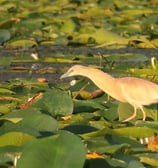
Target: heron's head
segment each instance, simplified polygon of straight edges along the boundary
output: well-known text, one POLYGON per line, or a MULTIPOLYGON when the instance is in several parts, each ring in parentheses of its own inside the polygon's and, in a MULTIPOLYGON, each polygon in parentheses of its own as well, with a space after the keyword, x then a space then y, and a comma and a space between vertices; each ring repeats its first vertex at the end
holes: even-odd
POLYGON ((68 71, 63 74, 60 78, 61 79, 73 76, 82 75, 84 75, 84 71, 88 68, 87 67, 80 65, 75 65, 71 67, 68 71))

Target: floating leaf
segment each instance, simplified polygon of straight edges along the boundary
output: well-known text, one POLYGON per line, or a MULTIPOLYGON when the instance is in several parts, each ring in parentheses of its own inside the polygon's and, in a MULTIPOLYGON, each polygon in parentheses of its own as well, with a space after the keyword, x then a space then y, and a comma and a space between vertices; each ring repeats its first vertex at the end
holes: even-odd
POLYGON ((48 115, 44 114, 40 113, 42 114, 33 114, 27 117, 26 117, 17 124, 17 126, 19 126, 20 128, 20 126, 32 128, 32 129, 36 130, 41 133, 44 132, 48 132, 46 133, 56 131, 58 130, 58 124, 56 120, 52 117, 48 115))
POLYGON ((4 43, 5 42, 11 38, 11 35, 9 31, 4 29, 0 29, 0 43, 4 43))
POLYGON ((122 128, 113 129, 112 133, 113 131, 113 133, 118 135, 132 137, 139 138, 152 136, 156 131, 157 133, 157 130, 155 129, 150 128, 146 127, 126 127, 122 128))
POLYGON ((92 93, 82 90, 80 91, 71 93, 73 94, 73 97, 78 97, 82 99, 86 99, 84 100, 89 99, 93 98, 92 97, 92 93))
POLYGON ((149 8, 135 9, 137 8, 133 9, 135 8, 131 9, 127 9, 122 12, 124 14, 129 16, 134 15, 140 15, 145 14, 149 14, 153 13, 153 10, 149 8))
MULTIPOLYGON (((11 122, 7 122, 2 126, 0 130, 0 134, 5 134, 3 133, 14 131, 26 133, 34 136, 38 137, 42 135, 42 136, 46 134, 51 133, 58 130, 58 124, 56 120, 52 117, 49 115, 44 114, 34 111, 34 113, 26 114, 21 114, 21 119, 20 116, 20 112, 23 113, 20 109, 19 116, 17 112, 15 116, 12 116, 8 114, 3 117, 2 116, 2 120, 12 121, 11 122), (6 117, 7 116, 9 117, 6 117)), ((24 112, 30 113, 29 112, 29 110, 32 110, 30 109, 24 112)), ((14 113, 16 112, 11 112, 14 113)))
POLYGON ((151 40, 151 43, 156 47, 158 47, 158 38, 151 40))
POLYGON ((97 16, 98 17, 104 17, 106 14, 106 12, 100 7, 96 5, 92 8, 88 8, 90 9, 88 10, 87 11, 84 15, 86 19, 87 18, 88 20, 88 18, 97 16))
MULTIPOLYGON (((106 70, 115 76, 125 76, 131 75, 141 77, 153 81, 158 82, 158 68, 156 59, 158 42, 157 43, 158 31, 158 0, 147 1, 133 0, 129 2, 125 0, 100 0, 96 1, 72 0, 48 0, 32 1, 34 0, 20 1, 16 0, 12 1, 0 0, 0 28, 2 31, 0 38, 1 49, 0 56, 1 79, 0 88, 0 110, 1 114, 0 121, 0 134, 1 136, 14 132, 23 133, 39 139, 23 145, 16 146, 12 142, 7 143, 15 146, 1 146, 0 149, 0 167, 16 167, 13 161, 18 152, 22 153, 22 158, 28 157, 23 164, 23 158, 19 167, 25 166, 28 167, 62 167, 69 163, 74 162, 80 155, 80 149, 76 149, 77 152, 70 154, 77 145, 78 147, 78 141, 73 142, 74 136, 78 138, 78 135, 83 138, 79 142, 85 144, 79 147, 86 149, 92 156, 79 166, 87 168, 114 168, 158 167, 158 162, 157 138, 153 137, 153 133, 157 133, 158 123, 157 104, 144 107, 147 117, 145 122, 142 122, 142 115, 139 109, 137 119, 127 123, 120 122, 133 114, 133 108, 128 105, 122 105, 118 102, 108 98, 106 94, 96 94, 95 90, 98 89, 92 83, 84 79, 86 81, 77 80, 76 84, 69 86, 68 79, 61 81, 56 80, 59 74, 65 72, 68 67, 75 63, 90 64, 94 67, 104 66, 106 70), (65 136, 61 138, 59 129, 67 130, 71 137, 65 136), (56 157, 58 166, 53 165, 49 166, 50 161, 56 157), (37 82, 37 78, 45 78, 50 82, 44 83, 37 82), (18 109, 19 104, 24 104, 25 109, 18 109), (44 94, 36 99, 36 95, 41 92, 44 94), (58 158, 55 156, 61 156, 61 151, 64 151, 63 157, 58 158), (63 63, 59 67, 53 63, 63 63), (33 58, 32 55, 38 56, 38 60, 33 58), (91 48, 95 45, 102 48, 91 48), (71 90, 69 94, 63 90, 71 90), (26 157, 25 150, 29 150, 26 157), (39 143, 35 149, 34 144, 39 143), (47 142, 48 136, 52 136, 47 142), (57 152, 51 151, 57 148, 57 152), (27 98, 33 97, 32 101, 27 98), (151 142, 147 145, 149 138, 151 142), (55 132, 58 133, 52 138, 55 132), (118 47, 128 47, 123 49, 118 47), (34 78, 34 82, 29 80, 34 78), (38 161, 39 165, 35 165, 38 161), (149 59, 154 56, 155 58, 149 59)), ((4 141, 8 141, 16 136, 20 139, 15 133, 4 141)), ((67 165, 70 167, 76 167, 76 165, 67 165)), ((79 77, 72 77, 78 79, 82 79, 79 77)))
MULTIPOLYGON (((131 104, 125 103, 121 103, 120 101, 118 108, 118 110, 119 120, 122 121, 133 115, 134 110, 133 106, 129 105, 131 104)), ((134 121, 140 119, 141 119, 142 115, 140 116, 138 112, 137 113, 138 115, 137 116, 134 120, 134 121)), ((140 113, 140 110, 139 111, 140 113)))
POLYGON ((123 151, 127 150, 130 146, 129 144, 118 144, 120 145, 114 144, 116 145, 109 145, 105 147, 105 151, 108 155, 109 154, 119 153, 119 151, 123 151))
POLYGON ((58 89, 54 89, 50 91, 45 93, 43 96, 30 106, 39 108, 47 113, 49 113, 54 116, 63 115, 67 115, 72 114, 73 110, 73 103, 71 97, 66 93, 58 89))
POLYGON ((152 48, 156 48, 155 44, 154 44, 147 42, 143 42, 136 45, 138 48, 148 48, 148 49, 152 48))
POLYGON ((104 117, 110 121, 112 121, 118 118, 118 112, 117 114, 118 104, 111 103, 107 103, 105 104, 108 108, 107 110, 107 108, 99 110, 97 112, 100 116, 104 117))
POLYGON ((153 69, 146 68, 140 69, 135 68, 133 69, 128 69, 128 71, 135 75, 139 75, 140 76, 148 78, 146 77, 150 76, 153 77, 153 76, 157 76, 158 72, 153 69))
POLYGON ((99 153, 105 153, 106 152, 105 147, 111 145, 109 143, 104 136, 100 136, 96 137, 92 137, 89 139, 85 141, 85 142, 87 146, 88 150, 93 151, 95 151, 99 153))
POLYGON ((42 113, 38 110, 34 108, 30 108, 28 109, 20 109, 16 110, 18 109, 12 111, 12 113, 9 113, 2 116, 5 118, 23 118, 37 114, 37 115, 42 113))
POLYGON ((101 104, 96 102, 93 100, 84 100, 86 101, 79 100, 75 100, 74 103, 74 109, 75 113, 82 112, 93 112, 98 110, 99 109, 105 109, 105 106, 101 105, 101 104))
MULTIPOLYGON (((3 22, 0 22, 0 29, 7 29, 11 28, 13 24, 17 21, 19 21, 19 19, 13 18, 12 18, 8 20, 4 20, 3 22)), ((7 7, 10 8, 8 7, 13 8, 15 7, 15 4, 9 4, 11 5, 7 7)))
MULTIPOLYGON (((118 110, 119 120, 122 121, 133 115, 134 109, 134 107, 127 103, 119 103, 118 110)), ((157 120, 157 106, 156 104, 152 104, 152 105, 145 107, 143 107, 144 111, 146 112, 147 118, 154 119, 152 120, 157 120)), ((131 122, 135 121, 139 119, 142 120, 143 117, 142 112, 140 109, 137 109, 137 115, 134 119, 129 122, 131 122)))
POLYGON ((8 103, 6 106, 6 104, 4 105, 0 105, 0 113, 2 114, 6 114, 10 112, 12 110, 8 107, 8 103))
MULTIPOLYGON (((127 167, 128 164, 124 161, 118 158, 116 158, 106 157, 105 159, 110 166, 114 167, 119 166, 117 167, 123 168, 127 167)), ((127 158, 127 155, 126 156, 127 158)))
POLYGON ((22 118, 2 118, 4 117, 0 118, 0 120, 6 120, 10 121, 14 123, 16 123, 22 120, 22 118))
POLYGON ((112 44, 127 44, 128 42, 128 40, 110 31, 109 31, 102 29, 98 29, 100 30, 96 30, 96 32, 90 36, 93 37, 95 39, 98 44, 103 44, 107 45, 112 44))
POLYGON ((102 155, 97 154, 99 153, 94 152, 90 153, 89 153, 85 156, 90 159, 91 158, 95 159, 98 158, 104 158, 104 156, 102 155))
POLYGON ((15 146, 20 146, 36 138, 32 136, 31 135, 19 132, 10 132, 5 134, 4 134, 0 136, 0 146, 8 146, 6 145, 10 146, 12 145, 15 146))
POLYGON ((139 161, 133 160, 134 161, 130 161, 129 165, 128 163, 128 168, 145 168, 145 166, 141 163, 139 161))
POLYGON ((106 128, 96 131, 84 134, 81 135, 81 137, 82 137, 86 140, 90 138, 95 137, 105 136, 105 134, 108 134, 112 132, 111 129, 110 130, 107 126, 106 128))
POLYGON ((28 164, 28 163, 32 163, 29 166, 30 168, 34 168, 45 167, 47 164, 47 168, 57 168, 61 167, 68 168, 72 167, 79 168, 83 167, 86 152, 85 147, 83 143, 80 138, 75 135, 68 132, 62 132, 58 134, 50 137, 37 140, 32 143, 23 151, 21 156, 17 163, 17 168, 28 168, 28 164))
MULTIPOLYGON (((145 156, 141 156, 140 158, 141 160, 140 161, 151 166, 157 167, 158 165, 158 158, 154 158, 152 155, 148 154, 145 156)), ((155 154, 154 153, 154 155, 155 155, 155 154)))
POLYGON ((35 46, 37 46, 37 45, 36 41, 27 39, 21 39, 17 40, 14 40, 7 43, 6 42, 6 47, 17 48, 22 47, 23 48, 27 48, 35 46))
POLYGON ((50 57, 52 58, 48 57, 43 61, 46 62, 51 63, 49 62, 56 63, 75 63, 75 62, 79 63, 79 61, 72 60, 69 58, 70 59, 58 58, 54 58, 50 57))
POLYGON ((6 88, 0 88, 0 93, 5 93, 14 94, 16 93, 6 88))
POLYGON ((141 127, 146 127, 144 126, 151 128, 157 129, 158 125, 158 122, 156 121, 144 121, 146 122, 139 121, 141 122, 137 122, 136 126, 141 127))
POLYGON ((63 26, 61 28, 61 32, 67 33, 71 33, 75 31, 77 27, 77 23, 72 19, 67 19, 69 20, 65 20, 65 22, 63 26))

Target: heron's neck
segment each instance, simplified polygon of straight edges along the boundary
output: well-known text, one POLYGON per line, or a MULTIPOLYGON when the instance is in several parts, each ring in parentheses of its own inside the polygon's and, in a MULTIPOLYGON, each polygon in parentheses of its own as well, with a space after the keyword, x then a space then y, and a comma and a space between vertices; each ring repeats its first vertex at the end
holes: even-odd
POLYGON ((116 79, 110 75, 106 73, 102 72, 104 71, 97 70, 96 72, 96 69, 94 73, 92 72, 90 72, 86 75, 85 76, 92 80, 96 85, 97 86, 105 92, 109 94, 110 96, 111 90, 112 90, 115 83, 115 81, 116 79))
POLYGON ((87 77, 93 81, 96 86, 105 92, 112 97, 118 100, 123 102, 125 101, 123 97, 122 97, 120 93, 119 95, 119 90, 118 90, 116 82, 117 84, 117 79, 108 74, 103 72, 99 70, 95 71, 93 74, 93 72, 89 72, 89 74, 85 75, 87 77))

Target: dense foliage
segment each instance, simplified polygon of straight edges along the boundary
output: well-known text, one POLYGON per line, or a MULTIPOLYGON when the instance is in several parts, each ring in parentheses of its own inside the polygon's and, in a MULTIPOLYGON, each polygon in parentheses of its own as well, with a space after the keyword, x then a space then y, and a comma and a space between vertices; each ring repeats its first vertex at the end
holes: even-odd
POLYGON ((81 50, 80 46, 92 49, 102 47, 111 49, 131 47, 142 48, 156 48, 158 45, 157 41, 158 33, 158 0, 97 0, 11 0, 0 0, 0 7, 0 75, 1 79, 0 90, 0 167, 5 168, 15 167, 20 168, 99 168, 150 168, 158 167, 158 139, 157 135, 158 117, 157 104, 146 107, 147 119, 146 123, 141 121, 142 117, 141 112, 137 118, 127 123, 120 122, 132 114, 133 108, 128 104, 118 102, 99 90, 92 82, 87 79, 78 77, 73 80, 62 81, 58 79, 60 73, 64 73, 71 64, 91 64, 91 66, 99 68, 115 76, 125 76, 130 75, 144 78, 158 82, 157 74, 157 62, 154 57, 150 58, 145 54, 136 53, 112 54, 110 53, 106 54, 87 52, 85 55, 81 50), (6 81, 2 79, 6 77, 8 71, 16 76, 21 75, 19 79, 11 77, 6 81), (54 77, 51 81, 46 78, 42 78, 46 74, 54 77), (78 50, 73 51, 70 47, 77 47, 78 50), (32 73, 39 76, 33 78, 32 73), (24 78, 23 74, 27 75, 28 79, 24 78), (50 46, 54 49, 49 52, 50 46), (64 53, 59 50, 64 48, 64 53), (56 53, 55 47, 59 49, 56 53))
POLYGON ((158 4, 157 0, 145 0, 141 1, 131 0, 127 1, 123 0, 71 0, 57 0, 59 1, 51 0, 28 0, 24 1, 12 0, 13 1, 5 0, 1 0, 0 5, 0 43, 8 48, 27 47, 52 44, 55 45, 63 45, 65 46, 70 45, 77 46, 81 45, 102 46, 106 46, 114 44, 127 46, 128 44, 143 48, 154 48, 158 46, 157 41, 158 29, 157 21, 158 17, 157 13, 158 9, 158 4))

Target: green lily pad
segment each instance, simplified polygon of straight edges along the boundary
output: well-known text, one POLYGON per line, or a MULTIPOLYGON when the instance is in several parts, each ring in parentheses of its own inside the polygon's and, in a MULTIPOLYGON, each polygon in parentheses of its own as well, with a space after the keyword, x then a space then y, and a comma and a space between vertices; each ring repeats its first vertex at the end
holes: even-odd
POLYGON ((66 93, 58 89, 54 89, 50 91, 43 94, 42 98, 41 98, 31 105, 31 107, 35 107, 40 109, 46 112, 46 113, 50 113, 53 116, 69 115, 72 114, 73 110, 73 103, 71 97, 66 93))
POLYGON ((128 42, 128 40, 110 31, 102 29, 98 29, 100 30, 96 30, 96 32, 90 36, 93 37, 95 39, 98 44, 106 44, 104 45, 113 44, 127 44, 128 42))
POLYGON ((13 91, 6 88, 0 88, 0 93, 4 93, 7 94, 5 93, 11 94, 15 94, 15 92, 13 92, 13 91))
POLYGON ((27 168, 29 163, 32 163, 28 166, 31 168, 36 168, 43 167, 47 166, 47 168, 57 168, 61 167, 68 168, 72 167, 79 168, 83 167, 83 166, 85 159, 86 150, 84 145, 80 138, 75 135, 68 132, 61 132, 58 134, 50 137, 37 140, 32 143, 23 151, 21 156, 17 163, 17 168, 27 168))
POLYGON ((75 31, 79 25, 73 20, 75 19, 69 19, 65 21, 65 22, 61 28, 61 32, 67 33, 71 33, 75 31))
POLYGON ((113 130, 113 133, 118 135, 131 137, 140 138, 153 136, 156 131, 157 133, 157 130, 152 128, 150 128, 143 126, 145 127, 130 127, 118 128, 113 130))
POLYGON ((11 37, 10 31, 6 29, 0 29, 0 43, 3 43, 9 40, 11 37))
POLYGON ((4 134, 0 136, 0 144, 1 148, 3 146, 12 146, 10 145, 16 146, 20 146, 34 139, 35 139, 35 137, 28 134, 23 133, 19 132, 11 132, 4 134))
POLYGON ((19 39, 17 40, 13 40, 7 43, 6 42, 6 47, 11 48, 19 48, 19 47, 23 48, 27 48, 35 46, 37 46, 37 45, 36 41, 28 39, 19 39))

